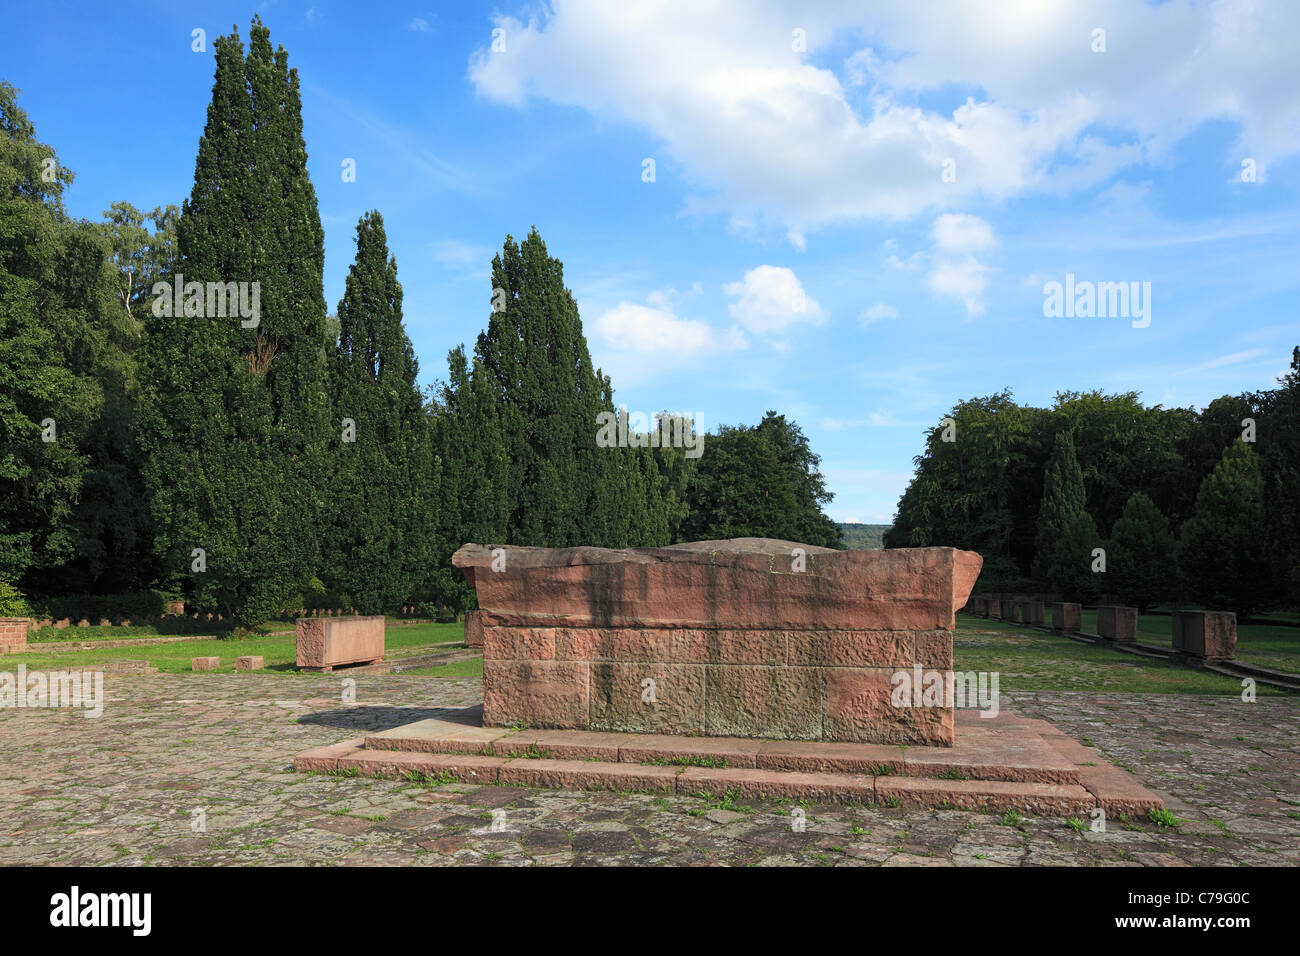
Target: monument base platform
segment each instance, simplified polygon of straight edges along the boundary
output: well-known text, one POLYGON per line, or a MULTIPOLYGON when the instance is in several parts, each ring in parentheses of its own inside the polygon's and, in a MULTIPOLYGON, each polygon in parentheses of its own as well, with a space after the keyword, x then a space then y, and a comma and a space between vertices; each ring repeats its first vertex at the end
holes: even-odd
POLYGON ((611 733, 570 730, 517 730, 481 726, 481 707, 474 707, 298 754, 294 761, 296 771, 341 772, 389 778, 564 789, 634 791, 720 798, 730 790, 743 798, 873 803, 890 806, 1002 811, 1011 809, 1040 816, 1078 816, 1088 822, 1093 808, 1102 807, 1108 819, 1123 815, 1140 816, 1164 806, 1161 798, 1095 750, 1079 744, 1046 721, 1005 713, 987 719, 972 711, 957 710, 953 747, 934 747, 611 733))

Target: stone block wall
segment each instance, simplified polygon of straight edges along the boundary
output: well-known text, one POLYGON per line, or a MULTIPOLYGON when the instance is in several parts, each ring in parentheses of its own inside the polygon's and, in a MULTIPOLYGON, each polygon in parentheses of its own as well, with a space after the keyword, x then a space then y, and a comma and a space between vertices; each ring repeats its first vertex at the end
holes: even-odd
POLYGON ((0 618, 0 654, 14 653, 26 650, 28 637, 28 620, 24 618, 0 618))

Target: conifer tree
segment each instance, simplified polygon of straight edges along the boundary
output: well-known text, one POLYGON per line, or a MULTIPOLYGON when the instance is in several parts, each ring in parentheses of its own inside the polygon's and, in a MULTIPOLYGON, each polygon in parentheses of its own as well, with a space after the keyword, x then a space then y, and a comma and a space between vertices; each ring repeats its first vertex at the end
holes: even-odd
POLYGON ((318 529, 324 493, 323 468, 328 414, 324 360, 323 233, 306 163, 298 80, 282 47, 272 52, 268 30, 254 18, 247 59, 237 33, 215 41, 216 74, 204 133, 199 145, 193 190, 176 227, 185 287, 184 310, 154 308, 139 353, 143 398, 138 417, 138 434, 156 527, 156 546, 166 567, 186 571, 196 608, 227 612, 242 627, 251 627, 284 610, 313 575, 319 555, 318 529), (230 316, 228 301, 208 302, 200 283, 247 283, 247 310, 230 316))
POLYGON ((346 280, 345 293, 338 306, 339 338, 330 358, 330 386, 334 422, 338 430, 330 442, 329 469, 331 475, 320 574, 323 583, 361 613, 376 615, 423 595, 429 582, 436 528, 438 464, 433 455, 430 424, 417 382, 418 364, 402 323, 402 293, 395 260, 389 254, 381 215, 371 211, 357 225, 357 256, 346 280))
POLYGON ((1126 503, 1122 514, 1113 527, 1110 541, 1107 546, 1107 571, 1109 587, 1125 604, 1135 606, 1144 614, 1152 604, 1171 598, 1175 589, 1176 569, 1174 554, 1174 540, 1167 521, 1148 496, 1141 492, 1135 492, 1126 503))
POLYGON ((493 310, 486 330, 477 338, 475 382, 481 365, 495 405, 508 467, 502 498, 506 508, 505 543, 554 547, 584 544, 613 547, 668 543, 665 504, 645 479, 654 458, 639 447, 598 447, 596 440, 600 413, 613 410, 611 383, 592 366, 576 302, 564 284, 562 263, 549 255, 535 228, 521 245, 508 236, 493 264, 493 310))
POLYGON ((1176 552, 1186 599, 1210 609, 1233 610, 1243 618, 1260 607, 1269 583, 1270 562, 1264 549, 1266 538, 1263 485, 1258 458, 1249 445, 1239 439, 1226 449, 1220 462, 1201 484, 1193 513, 1181 529, 1176 552))
POLYGON ((1043 495, 1037 525, 1036 573, 1038 577, 1070 600, 1091 600, 1102 588, 1102 583, 1092 571, 1092 551, 1100 544, 1093 519, 1087 513, 1084 485, 1071 434, 1066 430, 1057 434, 1053 451, 1045 472, 1043 495))

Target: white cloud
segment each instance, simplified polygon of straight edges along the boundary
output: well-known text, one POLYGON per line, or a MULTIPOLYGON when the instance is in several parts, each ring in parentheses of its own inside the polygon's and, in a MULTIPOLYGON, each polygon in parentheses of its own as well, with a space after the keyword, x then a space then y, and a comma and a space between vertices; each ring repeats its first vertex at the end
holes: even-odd
POLYGON ((651 15, 638 5, 589 0, 554 0, 537 19, 491 18, 506 31, 506 53, 490 53, 487 38, 470 60, 469 78, 482 96, 521 108, 531 99, 547 100, 641 125, 661 143, 697 192, 687 199, 688 210, 723 213, 736 223, 776 224, 797 248, 816 227, 841 220, 900 219, 964 206, 977 197, 996 201, 1038 192, 1060 193, 1104 183, 1127 164, 1162 160, 1172 145, 1208 119, 1235 122, 1238 135, 1223 157, 1226 169, 1251 156, 1263 171, 1271 161, 1300 152, 1300 67, 1288 39, 1300 34, 1300 4, 1229 0, 1210 4, 1181 0, 1155 4, 1118 0, 1083 2, 924 0, 889 5, 762 0, 735 4, 666 0, 651 15), (832 45, 857 49, 834 70, 809 61, 832 45), (808 55, 794 53, 784 23, 806 30, 808 55), (962 103, 920 108, 918 101, 942 102, 955 89, 979 91, 962 103), (1092 53, 1091 32, 1099 24, 1107 29, 1107 52, 1092 53), (943 183, 940 169, 948 158, 955 162, 956 180, 943 183))
POLYGON ((935 220, 931 234, 940 252, 958 254, 983 252, 995 246, 996 242, 991 227, 980 218, 966 214, 942 214, 935 220))
POLYGON ((430 24, 428 20, 418 17, 413 17, 408 25, 408 29, 415 32, 427 33, 430 29, 430 24))
POLYGON ((681 318, 675 315, 671 304, 663 294, 652 293, 649 299, 654 305, 641 305, 623 302, 601 314, 592 326, 594 336, 602 345, 619 352, 646 355, 674 356, 682 361, 747 348, 743 334, 738 329, 718 330, 704 322, 681 318))
POLYGON ((985 308, 981 296, 987 285, 986 275, 988 268, 971 257, 956 261, 947 261, 939 263, 930 274, 928 279, 930 288, 938 294, 959 299, 964 303, 969 318, 977 317, 984 314, 985 308))
POLYGON ((1244 363, 1268 354, 1268 350, 1261 348, 1256 348, 1220 356, 1186 370, 1185 373, 1196 372, 1244 363))
POLYGON ((998 245, 990 226, 980 218, 965 214, 942 214, 935 220, 931 233, 936 249, 934 266, 928 277, 929 287, 938 294, 958 299, 964 303, 968 318, 979 317, 986 310, 981 296, 987 286, 987 278, 990 268, 978 260, 975 254, 989 251, 998 245))
POLYGON ((742 281, 727 283, 722 288, 727 295, 739 299, 728 306, 729 312, 741 327, 754 334, 765 335, 779 334, 792 326, 806 323, 820 326, 828 317, 817 301, 808 295, 793 271, 789 268, 762 265, 745 272, 742 281))
POLYGON ((862 325, 867 325, 878 320, 898 318, 899 310, 895 307, 881 303, 869 307, 861 312, 859 316, 859 320, 862 325))
POLYGON ((450 271, 460 273, 463 278, 482 278, 489 275, 494 250, 490 247, 453 239, 436 240, 432 245, 432 258, 440 265, 450 271))

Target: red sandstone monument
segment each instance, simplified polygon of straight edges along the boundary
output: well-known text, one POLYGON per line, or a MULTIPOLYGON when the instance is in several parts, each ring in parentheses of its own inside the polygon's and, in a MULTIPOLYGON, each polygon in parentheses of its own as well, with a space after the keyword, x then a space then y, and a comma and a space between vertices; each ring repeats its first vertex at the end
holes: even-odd
POLYGON ((876 551, 839 551, 772 539, 745 538, 626 550, 463 546, 452 558, 477 592, 484 637, 484 725, 787 739, 952 745, 954 707, 891 707, 892 676, 900 671, 951 671, 954 611, 964 605, 982 564, 979 554, 947 548, 876 551))
POLYGON ((467 783, 653 792, 693 796, 801 799, 1068 815, 1143 814, 1164 801, 1098 752, 1075 742, 1046 721, 1002 712, 956 707, 951 693, 932 703, 890 694, 900 675, 927 673, 952 680, 954 611, 965 604, 982 565, 980 555, 948 548, 841 552, 783 541, 747 538, 627 550, 463 546, 452 558, 476 590, 480 609, 467 620, 466 639, 483 645, 483 704, 306 751, 294 758, 295 769, 467 783))

